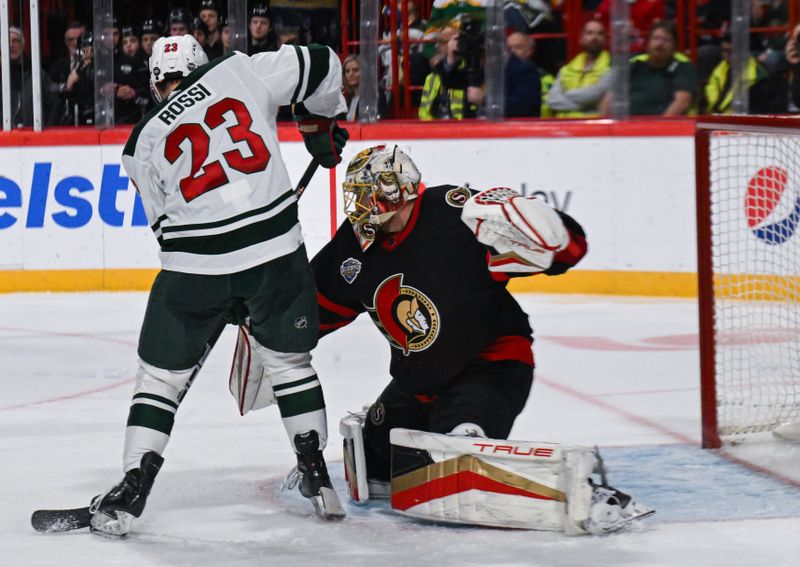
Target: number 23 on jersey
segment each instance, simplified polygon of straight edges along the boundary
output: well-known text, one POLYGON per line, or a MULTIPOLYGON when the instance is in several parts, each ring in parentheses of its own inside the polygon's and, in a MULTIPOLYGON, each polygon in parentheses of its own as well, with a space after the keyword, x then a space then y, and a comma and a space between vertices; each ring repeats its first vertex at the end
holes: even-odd
POLYGON ((205 193, 228 183, 229 179, 221 161, 234 170, 247 174, 262 171, 267 167, 271 156, 261 136, 251 130, 252 118, 244 102, 228 97, 208 106, 202 123, 182 123, 167 136, 165 147, 165 157, 173 165, 183 153, 180 146, 187 139, 191 146, 191 167, 189 175, 180 180, 179 186, 184 199, 189 202, 205 193), (209 153, 211 137, 207 130, 213 130, 225 124, 224 116, 228 111, 233 113, 236 123, 225 128, 234 143, 245 142, 252 154, 246 158, 236 147, 222 154, 222 160, 217 160, 206 163, 209 153))

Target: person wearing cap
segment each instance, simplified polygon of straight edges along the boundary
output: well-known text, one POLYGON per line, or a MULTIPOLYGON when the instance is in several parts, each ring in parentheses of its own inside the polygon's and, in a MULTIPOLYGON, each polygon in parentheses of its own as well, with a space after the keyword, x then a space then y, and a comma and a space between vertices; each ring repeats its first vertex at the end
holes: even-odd
POLYGON ((205 50, 207 43, 208 28, 200 17, 195 17, 192 21, 191 34, 201 46, 205 52, 205 50))
POLYGON ((232 52, 231 37, 231 31, 227 21, 225 18, 220 18, 220 42, 222 46, 223 55, 232 52))
MULTIPOLYGON (((135 91, 135 95, 132 99, 139 108, 138 114, 143 114, 155 105, 149 95, 149 70, 148 59, 140 45, 138 30, 135 26, 122 26, 122 44, 123 58, 115 58, 115 63, 118 78, 135 91)), ((127 89, 123 89, 123 93, 127 93, 127 89)), ((131 110, 131 118, 135 115, 131 110)))
MULTIPOLYGON (((33 93, 31 69, 30 61, 25 59, 24 52, 25 41, 22 32, 18 27, 12 25, 9 29, 10 87, 11 102, 10 109, 12 128, 33 126, 33 93)), ((52 112, 49 102, 49 94, 53 89, 51 83, 45 73, 42 73, 42 103, 43 117, 43 122, 47 125, 52 112)), ((2 118, 2 105, 0 105, 0 121, 2 118)))
POLYGON ((141 47, 148 59, 152 54, 153 45, 157 39, 161 37, 163 32, 163 27, 160 21, 152 19, 147 19, 142 23, 141 28, 142 33, 141 38, 141 47))
MULTIPOLYGON (((75 125, 94 125, 94 68, 93 64, 94 58, 93 35, 92 30, 87 30, 82 35, 78 44, 78 50, 80 58, 79 66, 75 72, 74 76, 74 82, 71 87, 71 95, 70 100, 75 110, 75 125)), ((69 80, 73 79, 72 74, 69 80)))
POLYGON ((272 27, 272 17, 270 9, 267 4, 258 4, 251 9, 250 13, 249 22, 250 42, 248 48, 248 54, 251 55, 258 53, 272 51, 277 51, 279 47, 276 36, 272 27))
POLYGON ((183 8, 175 8, 170 12, 168 21, 169 27, 169 36, 180 36, 190 34, 191 14, 183 8))
POLYGON ((204 45, 204 49, 209 59, 212 60, 224 54, 221 38, 221 20, 218 8, 213 0, 202 0, 199 16, 207 28, 206 41, 204 45))
POLYGON ((77 21, 73 21, 68 24, 64 34, 64 44, 66 51, 65 56, 55 59, 48 68, 47 72, 54 85, 58 108, 54 117, 55 124, 67 125, 74 124, 74 106, 69 101, 72 88, 77 80, 77 70, 80 64, 79 44, 80 38, 85 30, 84 23, 77 21))
POLYGON ((140 41, 138 31, 134 26, 124 26, 122 29, 122 52, 129 57, 140 57, 140 41))

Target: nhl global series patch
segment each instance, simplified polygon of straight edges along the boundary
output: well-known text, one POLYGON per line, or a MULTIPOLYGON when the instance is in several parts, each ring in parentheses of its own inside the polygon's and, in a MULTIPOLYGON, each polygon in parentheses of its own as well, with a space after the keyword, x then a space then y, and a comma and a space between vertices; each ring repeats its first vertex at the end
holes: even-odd
POLYGON ((345 260, 340 266, 340 274, 348 284, 352 284, 361 271, 362 263, 358 260, 351 257, 345 260))

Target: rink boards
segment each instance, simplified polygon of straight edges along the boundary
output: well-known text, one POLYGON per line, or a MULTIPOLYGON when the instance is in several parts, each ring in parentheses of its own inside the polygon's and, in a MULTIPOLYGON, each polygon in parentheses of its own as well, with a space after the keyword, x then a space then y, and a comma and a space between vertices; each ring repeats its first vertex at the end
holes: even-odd
MULTIPOLYGON (((507 185, 527 195, 535 194, 575 217, 587 229, 590 252, 579 268, 560 278, 535 277, 513 282, 514 290, 688 296, 696 293, 695 197, 693 121, 677 121, 597 122, 441 123, 436 124, 400 123, 350 127, 352 137, 345 150, 345 163, 360 149, 383 142, 395 142, 417 162, 426 185, 463 184, 476 188, 507 185)), ((121 165, 120 155, 129 130, 120 129, 108 132, 63 130, 41 134, 13 132, 0 138, 0 291, 147 290, 158 267, 157 247, 138 198, 121 165)), ((327 242, 332 230, 343 218, 338 190, 346 166, 342 165, 332 172, 318 171, 300 205, 301 222, 311 255, 327 242)), ((293 126, 281 126, 281 152, 293 180, 299 179, 310 159, 293 126)))

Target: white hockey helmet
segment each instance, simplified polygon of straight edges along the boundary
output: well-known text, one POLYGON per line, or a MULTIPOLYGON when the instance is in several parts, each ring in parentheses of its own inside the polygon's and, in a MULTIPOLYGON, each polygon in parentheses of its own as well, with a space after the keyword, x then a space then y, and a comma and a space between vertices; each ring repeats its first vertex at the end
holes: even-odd
POLYGON ((187 76, 194 70, 208 62, 208 58, 202 47, 192 35, 161 37, 154 43, 151 56, 149 61, 151 90, 155 99, 160 103, 162 97, 155 85, 167 80, 180 79, 187 76))
POLYGON ((393 216, 402 205, 417 198, 421 176, 419 171, 410 157, 396 146, 378 145, 359 152, 349 163, 345 180, 343 184, 343 196, 345 213, 353 226, 360 243, 362 250, 366 250, 374 240, 379 227, 393 216))

